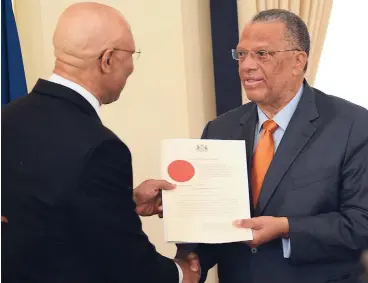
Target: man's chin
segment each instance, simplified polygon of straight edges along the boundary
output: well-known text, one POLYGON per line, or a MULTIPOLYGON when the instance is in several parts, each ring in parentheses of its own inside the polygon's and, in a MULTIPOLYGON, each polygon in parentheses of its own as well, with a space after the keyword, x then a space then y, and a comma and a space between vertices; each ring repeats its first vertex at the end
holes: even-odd
POLYGON ((102 104, 105 105, 107 105, 113 103, 119 99, 121 93, 120 92, 117 94, 111 94, 107 97, 104 99, 102 104))
POLYGON ((255 90, 245 90, 247 98, 251 101, 255 103, 259 103, 263 101, 264 101, 266 96, 264 92, 262 92, 255 90))

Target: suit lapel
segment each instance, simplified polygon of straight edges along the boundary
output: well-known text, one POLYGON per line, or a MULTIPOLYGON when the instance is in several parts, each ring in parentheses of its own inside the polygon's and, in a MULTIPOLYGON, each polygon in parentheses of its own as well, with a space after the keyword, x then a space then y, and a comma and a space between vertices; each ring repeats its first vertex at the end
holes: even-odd
MULTIPOLYGON (((247 171, 248 175, 248 180, 250 195, 250 200, 252 200, 252 195, 250 185, 251 184, 250 179, 250 175, 252 163, 253 152, 255 133, 256 125, 258 118, 257 109, 256 104, 252 103, 250 111, 245 114, 240 121, 240 126, 238 130, 231 139, 240 140, 245 140, 246 146, 247 171)), ((253 207, 252 203, 250 207, 253 207)))
POLYGON ((295 112, 286 130, 266 175, 262 187, 259 198, 258 204, 255 211, 256 215, 261 215, 264 211, 279 183, 295 159, 316 131, 315 127, 311 122, 319 116, 318 113, 314 98, 314 92, 305 81, 303 94, 295 112))

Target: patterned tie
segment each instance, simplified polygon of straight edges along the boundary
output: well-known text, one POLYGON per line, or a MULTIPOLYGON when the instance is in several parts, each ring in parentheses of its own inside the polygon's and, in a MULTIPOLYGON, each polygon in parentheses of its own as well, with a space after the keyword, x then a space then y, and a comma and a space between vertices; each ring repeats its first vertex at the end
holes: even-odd
POLYGON ((263 123, 263 129, 260 137, 253 157, 253 161, 251 175, 252 190, 253 202, 254 207, 256 207, 261 189, 265 176, 273 158, 274 154, 274 143, 273 134, 279 126, 272 120, 269 120, 263 123))

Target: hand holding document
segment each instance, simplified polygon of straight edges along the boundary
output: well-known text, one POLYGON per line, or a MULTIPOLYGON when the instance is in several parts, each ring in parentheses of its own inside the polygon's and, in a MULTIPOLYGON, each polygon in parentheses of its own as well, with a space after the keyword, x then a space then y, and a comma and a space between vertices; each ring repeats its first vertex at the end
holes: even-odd
POLYGON ((170 139, 162 141, 162 178, 176 185, 177 189, 169 191, 163 191, 164 221, 165 237, 167 242, 207 243, 222 243, 252 240, 252 233, 250 229, 240 229, 233 226, 232 222, 237 219, 245 219, 250 218, 250 209, 245 147, 245 141, 185 139, 170 139))

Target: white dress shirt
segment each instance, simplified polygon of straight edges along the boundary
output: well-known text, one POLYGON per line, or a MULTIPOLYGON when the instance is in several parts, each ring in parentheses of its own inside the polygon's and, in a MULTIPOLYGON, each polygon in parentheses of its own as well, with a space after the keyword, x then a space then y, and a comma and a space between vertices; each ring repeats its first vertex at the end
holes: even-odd
MULTIPOLYGON (((88 101, 95 110, 98 115, 99 112, 100 104, 97 98, 84 88, 76 83, 60 76, 55 74, 51 74, 53 75, 49 78, 49 81, 57 84, 62 85, 71 89, 78 93, 84 98, 88 101)), ((178 269, 179 281, 179 283, 182 283, 183 279, 183 273, 180 267, 177 263, 175 263, 178 269)))
POLYGON ((84 88, 78 84, 74 82, 55 74, 51 74, 53 75, 49 78, 49 81, 69 88, 80 94, 84 99, 86 99, 95 110, 98 114, 99 112, 100 104, 97 98, 92 94, 84 88))
MULTIPOLYGON (((288 125, 296 109, 301 97, 303 90, 303 85, 302 85, 293 99, 280 111, 274 116, 272 120, 277 123, 278 127, 274 133, 273 133, 275 153, 280 143, 288 125)), ((258 115, 258 122, 256 126, 255 140, 254 145, 254 151, 260 137, 261 132, 263 123, 269 119, 259 107, 257 107, 258 115)), ((290 239, 282 239, 283 250, 283 254, 285 258, 289 258, 291 254, 291 246, 290 239)))

